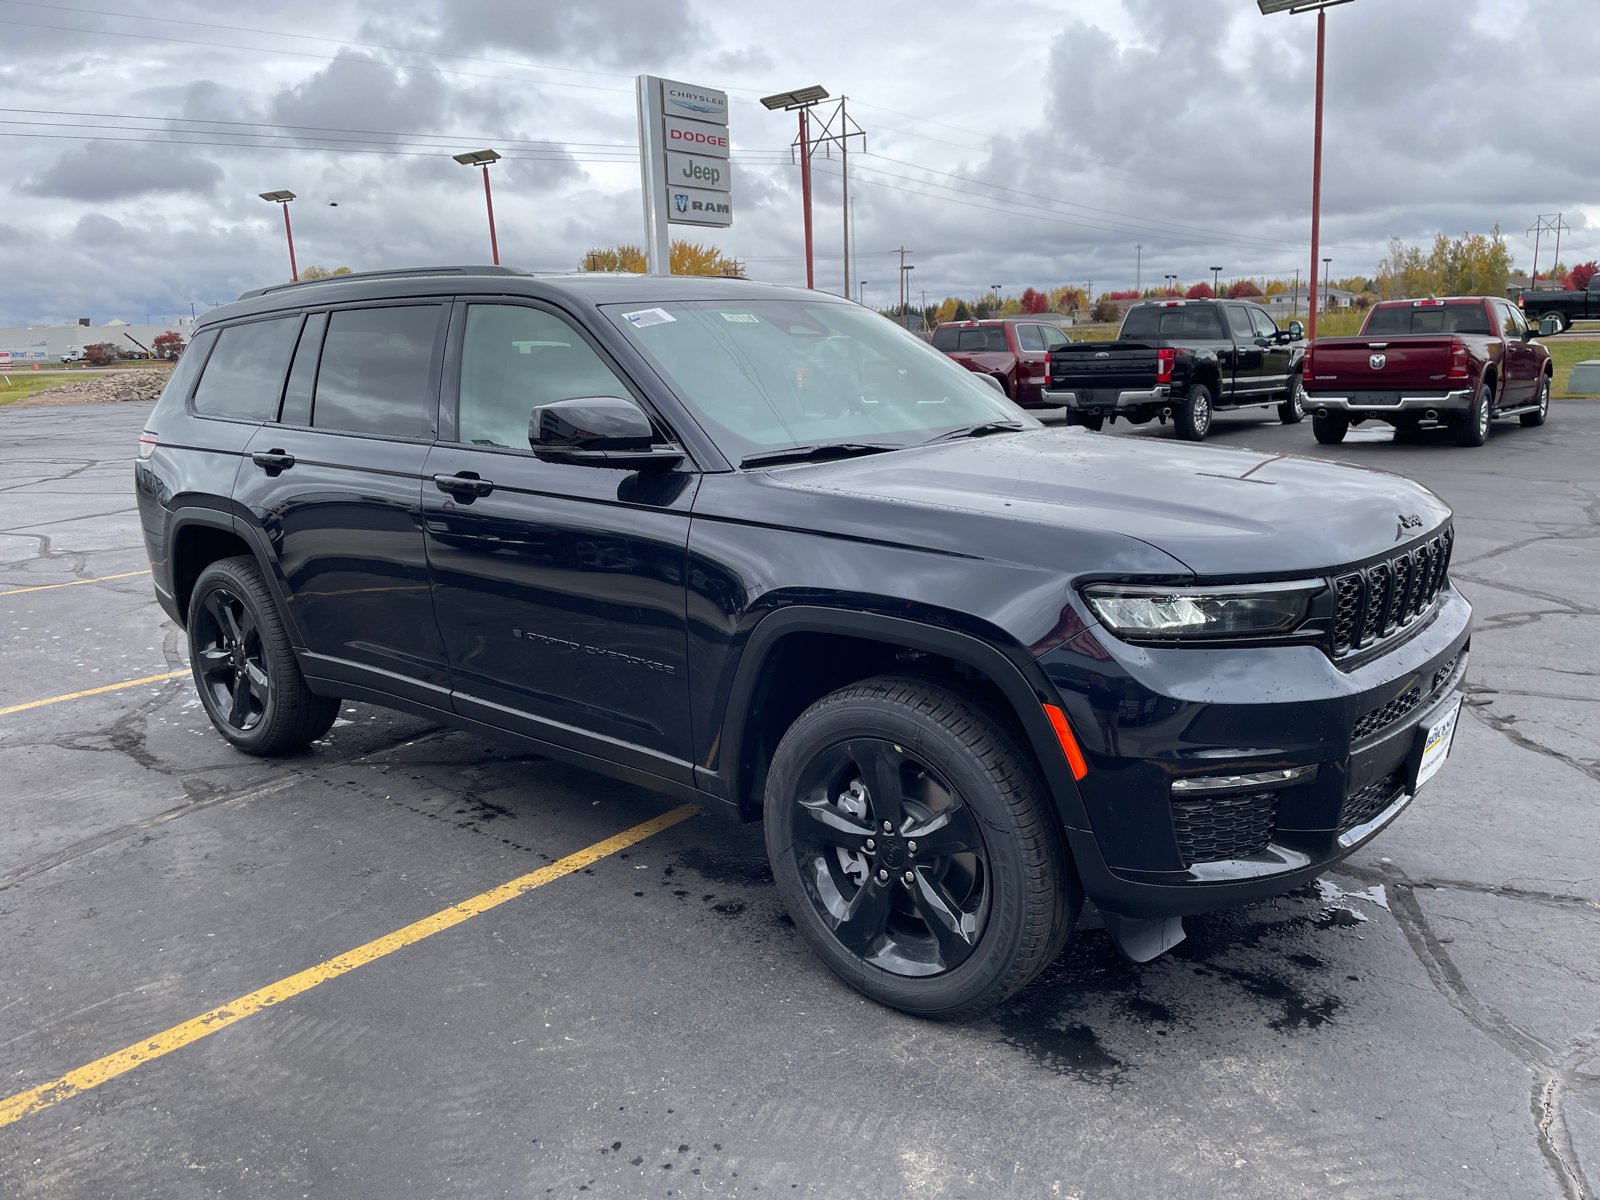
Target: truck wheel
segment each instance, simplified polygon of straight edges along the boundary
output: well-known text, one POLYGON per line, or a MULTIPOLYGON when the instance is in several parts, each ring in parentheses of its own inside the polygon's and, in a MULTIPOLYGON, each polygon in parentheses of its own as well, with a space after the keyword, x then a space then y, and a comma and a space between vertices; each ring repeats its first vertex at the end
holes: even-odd
POLYGON ((1569 318, 1564 313, 1557 311, 1549 311, 1540 314, 1531 321, 1536 330, 1544 318, 1553 318, 1557 324, 1556 332, 1561 333, 1567 331, 1571 325, 1569 318))
POLYGON ((1203 441, 1211 426, 1213 413, 1211 392, 1202 384, 1191 384, 1187 399, 1175 414, 1175 424, 1178 435, 1185 440, 1203 441))
POLYGON ((1349 428, 1349 417, 1341 413, 1331 412, 1326 416, 1313 413, 1313 433, 1317 442, 1323 444, 1339 444, 1344 440, 1349 428))
POLYGON ((206 713, 223 737, 244 753, 265 757, 300 748, 324 735, 337 717, 340 700, 316 696, 307 688, 270 591, 251 557, 234 557, 208 565, 195 584, 189 608, 188 635, 193 678, 206 713))
POLYGON ((1289 391, 1286 400, 1278 406, 1278 414, 1282 424, 1297 424, 1302 422, 1305 416, 1303 381, 1299 375, 1291 376, 1289 391))
POLYGON ((1069 416, 1069 424, 1078 425, 1093 431, 1099 431, 1103 428, 1104 417, 1100 415, 1088 415, 1072 413, 1069 416))
POLYGON ((1461 414, 1454 425, 1454 434, 1457 444, 1464 447, 1480 447, 1486 442, 1492 417, 1493 393, 1487 384, 1480 388, 1474 403, 1467 413, 1461 414))
POLYGON ((1536 412, 1530 412, 1521 414, 1520 420, 1523 427, 1538 427, 1546 423, 1550 398, 1550 378, 1546 376, 1542 378, 1538 399, 1538 408, 1536 412))
POLYGON ((973 1017, 1023 987, 1058 954, 1077 918, 1084 894, 1064 845, 1060 822, 1034 769, 996 722, 961 696, 918 679, 882 676, 843 688, 814 703, 785 732, 771 762, 765 793, 765 837, 777 888, 796 926, 826 965, 845 982, 877 1001, 914 1015, 947 1020, 973 1017))

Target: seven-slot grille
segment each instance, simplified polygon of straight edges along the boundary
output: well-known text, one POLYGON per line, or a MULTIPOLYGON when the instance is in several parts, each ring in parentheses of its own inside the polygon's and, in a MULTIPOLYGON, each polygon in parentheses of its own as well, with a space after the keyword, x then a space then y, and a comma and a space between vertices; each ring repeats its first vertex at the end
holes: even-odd
POLYGON ((1367 648, 1408 627, 1432 608, 1445 584, 1453 540, 1453 531, 1447 527, 1434 537, 1405 552, 1355 572, 1334 579, 1336 606, 1334 629, 1334 652, 1337 657, 1367 648))

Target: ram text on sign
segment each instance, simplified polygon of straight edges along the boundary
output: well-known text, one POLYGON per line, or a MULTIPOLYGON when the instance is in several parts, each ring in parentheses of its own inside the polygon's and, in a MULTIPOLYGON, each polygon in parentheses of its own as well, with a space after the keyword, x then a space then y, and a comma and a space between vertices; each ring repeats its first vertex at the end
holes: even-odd
POLYGON ((725 192, 714 192, 701 189, 669 186, 669 219, 675 223, 714 226, 732 226, 732 209, 730 195, 725 192))

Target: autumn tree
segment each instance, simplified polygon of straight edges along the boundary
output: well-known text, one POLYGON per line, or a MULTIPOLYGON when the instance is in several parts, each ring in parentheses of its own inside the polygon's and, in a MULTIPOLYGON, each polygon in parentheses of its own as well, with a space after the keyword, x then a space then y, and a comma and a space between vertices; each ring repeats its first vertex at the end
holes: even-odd
POLYGON ((1228 287, 1225 294, 1230 299, 1236 299, 1262 296, 1261 288, 1251 280, 1246 279, 1237 281, 1228 287))
POLYGON ((86 361, 95 366, 105 366, 121 357, 119 349, 114 343, 96 343, 83 346, 83 355, 86 361))
POLYGON ((1090 313, 1090 321, 1102 323, 1119 321, 1121 314, 1121 310, 1111 298, 1107 297, 1101 299, 1093 308, 1090 313))
POLYGON ((1050 296, 1040 292, 1029 286, 1022 294, 1020 301, 1021 313, 1032 315, 1048 312, 1051 308, 1050 296))
POLYGON ((162 360, 175 360, 180 357, 185 347, 185 343, 181 334, 175 331, 169 331, 156 336, 152 343, 155 358, 162 360))
POLYGON ((1390 239, 1388 255, 1381 259, 1371 286, 1380 299, 1398 299, 1434 295, 1503 295, 1514 262, 1497 223, 1489 235, 1465 233, 1453 240, 1440 232, 1427 254, 1418 246, 1407 246, 1398 236, 1390 239))
POLYGON ((323 279, 352 273, 352 269, 347 266, 343 266, 331 269, 316 265, 310 265, 300 270, 299 274, 302 281, 323 279))
POLYGON ((1083 290, 1068 286, 1061 286, 1050 290, 1049 298, 1052 311, 1064 314, 1068 314, 1087 306, 1087 296, 1083 290))
POLYGON ((1188 289, 1185 293, 1185 298, 1190 299, 1208 299, 1213 298, 1214 294, 1210 285, 1201 282, 1188 289))
POLYGON ((936 323, 948 323, 957 319, 956 314, 959 302, 955 297, 947 297, 939 304, 934 312, 933 317, 936 323))
MULTIPOLYGON (((670 272, 676 275, 703 275, 744 277, 744 263, 727 256, 719 248, 675 238, 669 245, 670 272)), ((626 243, 607 248, 590 249, 578 265, 582 271, 641 273, 647 271, 647 259, 642 247, 626 243)))
POLYGON ((1573 266, 1567 277, 1566 287, 1571 290, 1585 291, 1600 267, 1595 260, 1573 266))

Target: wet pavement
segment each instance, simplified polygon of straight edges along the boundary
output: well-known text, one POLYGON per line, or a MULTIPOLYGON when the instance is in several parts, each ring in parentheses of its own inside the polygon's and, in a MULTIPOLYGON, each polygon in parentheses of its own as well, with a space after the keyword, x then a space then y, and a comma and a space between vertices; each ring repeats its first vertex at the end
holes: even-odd
MULTIPOLYGON (((1122 963, 1091 913, 1058 963, 990 1018, 967 1026, 930 1025, 878 1007, 835 983, 778 908, 758 831, 698 817, 0 1128, 0 1193, 22 1197, 363 1196, 1260 1197, 1592 1197, 1600 1179, 1600 727, 1589 716, 1600 696, 1600 404, 1556 402, 1544 430, 1499 425, 1482 450, 1357 430, 1343 447, 1316 447, 1309 429, 1223 416, 1212 439, 1273 453, 1316 453, 1414 476, 1458 511, 1455 579, 1478 609, 1467 709, 1450 762, 1395 828, 1316 886, 1250 908, 1188 920, 1189 940, 1153 964, 1122 963)), ((366 705, 348 705, 330 736, 306 754, 271 762, 242 757, 215 736, 183 676, 0 715, 0 1101, 669 811, 675 801, 366 705)), ((184 641, 150 598, 128 462, 147 404, 0 413, 0 708, 184 669, 184 641)))

